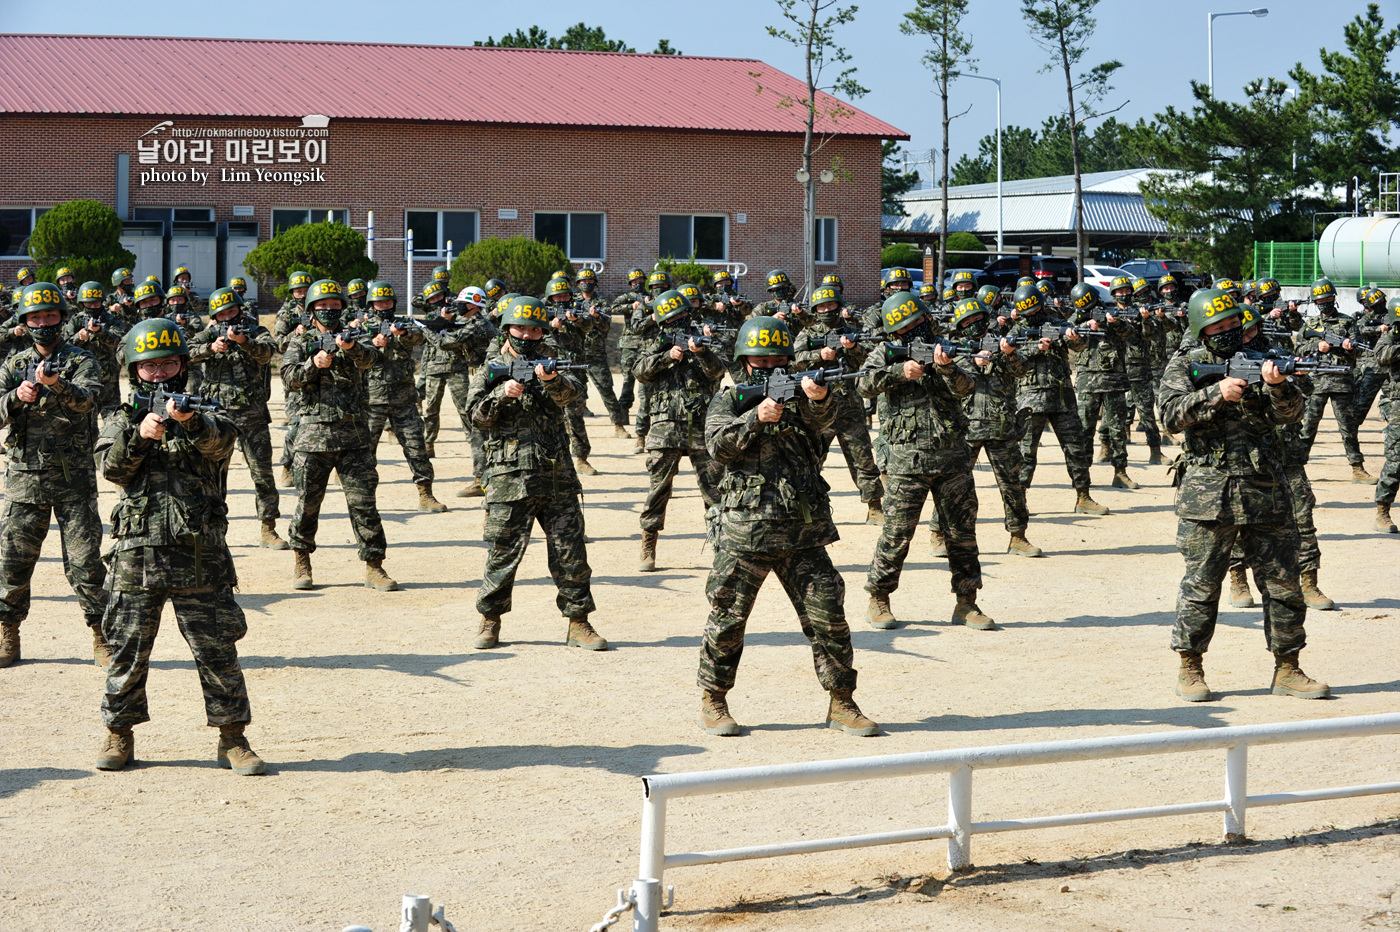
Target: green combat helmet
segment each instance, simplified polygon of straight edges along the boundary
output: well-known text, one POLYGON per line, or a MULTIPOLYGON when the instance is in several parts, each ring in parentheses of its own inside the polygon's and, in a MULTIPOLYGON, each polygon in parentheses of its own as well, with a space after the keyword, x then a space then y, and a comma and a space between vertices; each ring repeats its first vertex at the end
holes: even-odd
POLYGON ((640 268, 631 268, 627 274, 629 287, 636 291, 639 283, 644 285, 646 280, 647 276, 644 270, 640 268))
POLYGON ((510 301, 503 310, 501 324, 503 328, 513 325, 545 328, 548 323, 548 312, 543 302, 531 296, 517 296, 514 300, 510 301))
POLYGON ((703 297, 698 287, 691 283, 682 283, 676 290, 681 296, 693 305, 703 300, 703 297))
POLYGON ((585 268, 578 271, 576 278, 576 283, 580 290, 589 291, 596 289, 597 283, 597 276, 595 271, 589 268, 585 268), (586 283, 589 287, 585 288, 586 283))
POLYGON ((812 294, 810 300, 810 305, 813 310, 824 304, 835 302, 839 304, 842 299, 841 293, 839 289, 830 285, 823 285, 815 290, 812 294))
POLYGON ((447 283, 450 279, 450 272, 446 266, 436 266, 432 271, 432 280, 447 283))
POLYGON ((218 314, 231 307, 243 308, 244 302, 238 292, 227 286, 216 290, 209 295, 207 308, 211 318, 216 318, 218 314))
POLYGON ((1147 303, 1153 295, 1153 286, 1144 278, 1139 278, 1133 281, 1133 299, 1141 303, 1147 303))
POLYGON ((793 287, 789 276, 783 269, 776 269, 769 272, 767 279, 767 291, 771 293, 777 293, 791 291, 793 287))
POLYGON ((569 282, 565 277, 551 279, 546 286, 546 296, 551 299, 556 296, 562 294, 572 296, 572 290, 569 282))
POLYGON ((1335 304, 1337 295, 1335 287, 1329 278, 1323 277, 1315 281, 1311 287, 1311 294, 1314 305, 1335 304))
POLYGON ((1202 331, 1209 325, 1241 316, 1241 308, 1225 290, 1216 288, 1195 291, 1188 303, 1188 325, 1193 337, 1200 340, 1202 331))
POLYGON ((133 273, 131 269, 126 267, 120 267, 112 272, 111 277, 111 283, 113 288, 117 288, 127 281, 132 279, 133 273))
POLYGON ((390 311, 396 309, 397 305, 396 291, 390 282, 382 280, 371 281, 366 287, 367 295, 366 299, 372 307, 375 302, 388 300, 393 302, 390 311))
POLYGON ((653 299, 652 306, 654 318, 658 324, 665 325, 674 321, 688 314, 690 310, 690 305, 686 298, 677 290, 668 290, 658 295, 653 299))
POLYGON ((955 330, 960 330, 969 325, 979 318, 984 318, 988 312, 987 306, 977 297, 963 299, 956 306, 952 323, 955 330))
POLYGON ((907 269, 900 267, 891 267, 882 277, 880 285, 881 290, 894 286, 902 285, 901 292, 909 290, 912 285, 912 277, 907 269))
POLYGON ((822 278, 820 284, 824 286, 834 287, 838 291, 844 291, 844 285, 840 275, 834 272, 825 274, 822 278))
POLYGON ((348 281, 346 290, 349 297, 354 298, 367 292, 367 284, 364 279, 356 278, 348 281))
POLYGON ((744 322, 737 333, 734 354, 736 360, 746 356, 790 356, 792 352, 792 336, 788 325, 779 318, 768 316, 755 316, 744 322))
POLYGON ((1041 312, 1044 308, 1043 296, 1033 283, 1019 286, 1013 295, 1014 308, 1022 318, 1028 318, 1041 312))
POLYGON ((647 278, 647 286, 648 290, 660 289, 662 291, 670 290, 672 283, 670 274, 666 271, 661 269, 657 269, 650 273, 647 278))
POLYGON ((994 285, 987 284, 978 289, 975 296, 977 301, 983 305, 985 309, 989 311, 997 307, 1000 300, 1000 290, 994 285))
MULTIPOLYGON (((926 302, 936 301, 939 296, 937 286, 931 283, 922 283, 919 289, 919 297, 926 302)), ((949 287, 948 291, 950 299, 953 291, 949 287)))
POLYGON ((30 278, 34 278, 35 274, 32 268, 26 267, 22 267, 15 272, 17 280, 21 286, 26 286, 25 279, 30 278))
POLYGON ((1116 301, 1121 300, 1125 302, 1131 299, 1133 287, 1132 280, 1125 276, 1116 276, 1111 281, 1109 288, 1110 296, 1116 301), (1119 292, 1126 290, 1126 294, 1120 295, 1119 292))
POLYGON ((100 302, 105 300, 105 294, 103 289, 99 282, 95 281, 86 281, 79 286, 77 296, 78 303, 100 302))
POLYGON ((503 297, 506 292, 506 284, 497 278, 492 278, 487 280, 483 287, 483 289, 490 301, 496 301, 503 297))
POLYGON ((344 294, 338 282, 328 279, 321 279, 310 285, 306 296, 305 305, 312 313, 316 320, 330 330, 338 330, 342 323, 342 313, 345 305, 344 294), (334 298, 340 306, 332 309, 314 309, 315 302, 334 298))
POLYGON ((712 286, 718 291, 722 291, 727 287, 733 288, 734 281, 731 273, 726 269, 721 268, 715 271, 712 276, 712 286))
POLYGON ((1080 282, 1072 288, 1070 294, 1071 305, 1078 311, 1084 311, 1092 309, 1098 305, 1099 299, 1097 290, 1087 283, 1080 282))
POLYGON ((922 320, 927 314, 927 305, 908 291, 901 291, 893 294, 884 301, 881 308, 883 326, 887 335, 891 335, 908 326, 922 320))
POLYGON ((447 292, 446 284, 438 279, 427 283, 423 288, 420 294, 424 304, 429 305, 440 303, 433 301, 433 298, 441 296, 445 299, 447 292))
POLYGON ((129 330, 125 338, 125 356, 129 378, 133 384, 140 384, 137 374, 137 363, 174 356, 188 357, 188 348, 178 325, 165 318, 153 318, 138 323, 129 330))
POLYGON ((158 298, 162 297, 160 286, 158 282, 149 281, 145 281, 135 289, 134 298, 135 303, 138 305, 144 300, 154 297, 158 298))
POLYGON ((1016 286, 1017 290, 1026 285, 1035 285, 1035 279, 1029 276, 1022 276, 1017 279, 1016 286))

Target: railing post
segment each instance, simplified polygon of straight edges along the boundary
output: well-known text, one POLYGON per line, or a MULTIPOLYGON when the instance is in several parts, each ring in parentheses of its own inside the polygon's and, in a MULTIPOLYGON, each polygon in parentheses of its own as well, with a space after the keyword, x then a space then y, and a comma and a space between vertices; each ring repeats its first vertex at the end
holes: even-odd
POLYGON ((374 257, 375 230, 374 225, 374 213, 372 209, 367 212, 367 258, 373 261, 374 257))
POLYGON ((406 233, 405 241, 407 268, 407 282, 406 286, 407 296, 407 300, 411 301, 413 296, 413 231, 410 227, 406 233))
POLYGON ((949 826, 952 832, 947 842, 948 864, 950 870, 957 871, 970 867, 972 768, 967 764, 949 772, 949 826))
POLYGON ((635 902, 633 909, 633 932, 659 932, 659 916, 662 906, 660 880, 652 878, 638 878, 631 887, 635 902))
POLYGON ((1248 745, 1242 742, 1227 749, 1226 770, 1226 802, 1229 806, 1224 815, 1224 832, 1226 841, 1243 840, 1246 835, 1247 781, 1247 759, 1248 745))

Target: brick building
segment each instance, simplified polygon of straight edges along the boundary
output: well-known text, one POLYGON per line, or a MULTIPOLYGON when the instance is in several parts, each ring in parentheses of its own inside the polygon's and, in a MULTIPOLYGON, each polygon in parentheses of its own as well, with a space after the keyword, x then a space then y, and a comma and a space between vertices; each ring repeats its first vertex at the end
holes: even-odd
MULTIPOLYGON (((802 107, 778 107, 784 96, 802 97, 802 83, 756 60, 488 48, 160 38, 0 35, 0 276, 12 280, 34 220, 47 206, 78 197, 110 203, 128 223, 124 241, 138 256, 138 278, 188 264, 202 292, 241 272, 241 255, 282 228, 328 215, 363 229, 372 210, 380 274, 402 286, 408 274, 401 237, 413 229, 415 284, 447 254, 483 237, 531 236, 561 244, 577 265, 601 263, 603 292, 622 291, 629 266, 649 267, 666 253, 750 273, 740 290, 759 295, 766 270, 779 266, 801 279, 803 186, 793 178, 801 163, 802 107), (130 67, 135 62, 180 62, 179 68, 130 67)), ((836 168, 836 180, 816 190, 818 272, 841 271, 853 299, 874 295, 879 274, 881 139, 907 139, 902 130, 841 104, 842 116, 817 123, 832 134, 813 166, 836 168)))

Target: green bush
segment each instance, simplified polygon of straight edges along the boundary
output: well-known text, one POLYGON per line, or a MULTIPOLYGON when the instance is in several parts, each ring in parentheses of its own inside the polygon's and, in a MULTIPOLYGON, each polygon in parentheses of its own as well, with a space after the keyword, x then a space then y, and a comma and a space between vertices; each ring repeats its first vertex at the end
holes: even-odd
POLYGON ((488 279, 497 278, 506 284, 507 290, 527 295, 540 295, 554 272, 564 270, 573 278, 574 270, 565 253, 558 246, 522 236, 507 239, 486 238, 463 249, 451 264, 451 287, 455 292, 469 286, 483 286, 488 279))
POLYGON ((881 268, 899 267, 910 268, 908 267, 923 268, 923 252, 919 247, 906 243, 896 243, 883 247, 881 255, 881 268))
POLYGON ((113 209, 95 200, 75 200, 60 204, 41 215, 29 240, 29 253, 38 265, 37 276, 39 280, 53 281, 57 267, 71 267, 79 282, 95 280, 106 285, 113 270, 122 266, 135 266, 136 257, 120 245, 122 222, 113 209))
POLYGON ((673 286, 687 283, 696 284, 703 292, 711 287, 713 270, 708 266, 695 262, 693 255, 689 261, 678 261, 669 257, 660 259, 655 266, 659 269, 664 270, 671 275, 673 286))
POLYGON ((272 282, 279 282, 274 291, 277 297, 285 300, 288 292, 285 282, 292 271, 303 270, 310 274, 313 281, 328 278, 343 283, 353 278, 374 279, 378 273, 378 264, 366 257, 366 239, 361 233, 343 224, 322 222, 291 227, 249 252, 243 263, 246 272, 258 280, 260 291, 268 290, 272 282))
MULTIPOLYGON (((947 241, 947 250, 952 251, 964 250, 982 252, 986 252, 986 246, 973 234, 966 232, 954 232, 949 234, 947 241)), ((965 268, 980 269, 985 266, 986 260, 975 256, 959 255, 950 255, 948 259, 948 267, 953 268, 965 268)))

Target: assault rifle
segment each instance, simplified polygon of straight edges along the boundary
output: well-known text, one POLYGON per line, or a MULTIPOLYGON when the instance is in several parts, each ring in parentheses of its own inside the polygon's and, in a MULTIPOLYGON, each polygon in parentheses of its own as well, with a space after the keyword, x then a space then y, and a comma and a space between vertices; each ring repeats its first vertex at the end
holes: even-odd
POLYGON ((547 374, 568 371, 583 371, 588 369, 588 365, 583 363, 575 363, 568 359, 551 357, 536 357, 527 359, 518 357, 509 363, 487 363, 486 386, 488 390, 501 381, 506 380, 513 380, 523 384, 529 384, 537 380, 535 366, 541 366, 547 374))
POLYGON ((1300 374, 1343 373, 1350 371, 1348 367, 1323 365, 1315 357, 1300 357, 1277 351, 1262 353, 1244 349, 1228 359, 1217 363, 1205 362, 1190 362, 1190 377, 1195 385, 1211 384, 1225 378, 1239 378, 1253 385, 1262 382, 1262 366, 1268 362, 1273 362, 1280 373, 1286 376, 1300 374))
POLYGON ((40 381, 38 371, 39 366, 43 364, 46 375, 56 375, 60 378, 70 378, 76 363, 72 362, 60 366, 51 361, 40 359, 29 362, 22 376, 21 382, 28 381, 37 387, 41 396, 47 393, 49 386, 43 385, 40 381))
POLYGON ((1342 351, 1342 345, 1344 341, 1350 340, 1353 352, 1357 350, 1367 352, 1371 350, 1372 346, 1357 339, 1340 334, 1326 329, 1325 326, 1304 326, 1299 336, 1304 339, 1317 339, 1321 342, 1326 342, 1333 347, 1333 352, 1342 351))
MULTIPOLYGON (((973 356, 983 353, 993 353, 998 350, 1001 337, 989 334, 981 342, 955 342, 936 338, 931 344, 916 338, 910 345, 906 346, 887 342, 882 344, 883 359, 886 365, 900 363, 912 360, 926 367, 934 365, 934 350, 941 346, 948 357, 973 356)), ((1015 342, 1024 342, 1024 338, 1006 338, 1015 342)))
POLYGON ((696 331, 677 330, 662 335, 662 340, 670 343, 668 345, 688 351, 690 342, 693 341, 699 349, 716 349, 719 345, 718 340, 712 337, 707 337, 696 331))
POLYGON ((735 386, 737 409, 738 413, 744 413, 756 406, 766 397, 780 405, 787 405, 798 397, 804 379, 810 378, 818 385, 828 385, 835 382, 854 380, 869 373, 867 369, 848 373, 839 367, 830 369, 820 369, 791 373, 781 368, 774 369, 765 383, 735 386))
POLYGON ((229 339, 235 336, 241 336, 247 338, 252 338, 256 331, 256 327, 238 323, 220 324, 216 322, 212 324, 209 329, 213 332, 215 339, 229 339))
POLYGON ((719 336, 729 334, 737 334, 738 328, 728 326, 719 322, 702 320, 697 322, 696 327, 703 332, 703 328, 709 328, 712 336, 719 336))
POLYGON ((1065 324, 1059 324, 1052 322, 1047 322, 1041 326, 1041 339, 1062 340, 1069 331, 1074 331, 1081 341, 1086 341, 1094 339, 1101 339, 1106 335, 1104 330, 1095 331, 1079 325, 1065 324))
POLYGON ((138 422, 149 412, 164 418, 167 412, 167 402, 173 402, 176 410, 182 413, 205 412, 215 412, 223 410, 222 405, 214 399, 183 393, 172 393, 158 388, 147 393, 135 392, 133 397, 134 420, 138 422))
POLYGON ((321 334, 319 350, 333 356, 339 352, 338 339, 354 342, 368 336, 366 332, 356 329, 350 330, 332 331, 321 334))
POLYGON ((824 335, 806 335, 805 340, 801 345, 801 350, 809 351, 829 348, 840 351, 844 348, 841 341, 843 337, 855 343, 859 343, 882 335, 882 331, 870 331, 851 328, 835 329, 824 335))

